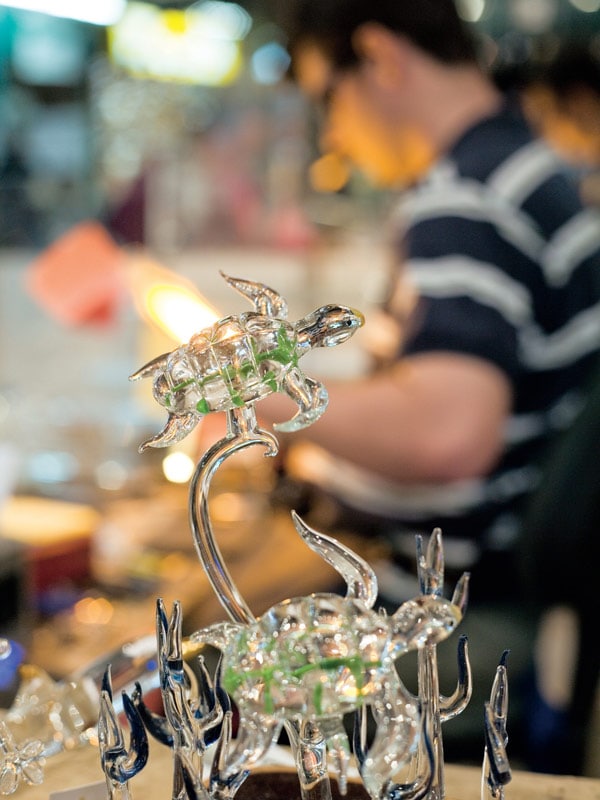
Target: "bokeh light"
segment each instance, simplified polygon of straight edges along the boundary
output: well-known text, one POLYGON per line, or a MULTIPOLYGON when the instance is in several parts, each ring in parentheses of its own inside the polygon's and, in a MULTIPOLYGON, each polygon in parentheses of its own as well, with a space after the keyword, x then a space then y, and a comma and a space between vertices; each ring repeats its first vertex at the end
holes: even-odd
POLYGON ((114 62, 136 76, 141 77, 210 86, 222 86, 231 83, 240 74, 243 64, 240 43, 251 27, 251 18, 241 7, 234 3, 212 1, 197 3, 185 10, 173 9, 162 10, 147 3, 131 1, 121 19, 109 31, 109 53, 114 62))
POLYGON ((290 56, 282 45, 277 42, 273 41, 260 46, 254 53, 251 58, 251 68, 254 79, 260 84, 271 85, 276 83, 283 78, 290 63, 290 56))
POLYGON ((186 483, 191 477, 194 470, 194 462, 190 456, 183 452, 179 451, 173 451, 163 458, 162 466, 163 474, 168 481, 172 483, 186 483))
POLYGON ((459 14, 462 19, 468 22, 476 22, 480 20, 485 10, 485 0, 457 0, 457 9, 459 14))

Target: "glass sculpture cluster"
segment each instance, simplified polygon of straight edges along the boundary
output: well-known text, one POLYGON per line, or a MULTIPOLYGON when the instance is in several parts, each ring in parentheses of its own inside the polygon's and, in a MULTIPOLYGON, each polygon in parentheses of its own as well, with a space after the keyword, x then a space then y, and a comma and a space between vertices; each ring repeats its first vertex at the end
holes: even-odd
MULTIPOLYGON (((225 459, 247 446, 262 445, 271 456, 279 449, 276 437, 258 427, 254 404, 272 391, 285 392, 299 405, 296 415, 279 430, 296 430, 316 420, 326 409, 328 395, 322 384, 302 374, 298 359, 313 346, 334 346, 348 339, 364 322, 361 313, 339 305, 324 306, 293 325, 287 321, 287 304, 276 292, 260 283, 223 277, 254 304, 254 311, 224 319, 193 337, 188 344, 151 361, 131 377, 152 377, 155 398, 169 413, 164 429, 140 447, 164 447, 185 437, 204 414, 219 410, 227 413, 227 434, 201 457, 190 485, 189 505, 192 534, 199 558, 230 619, 197 631, 189 638, 197 650, 209 645, 221 652, 216 670, 211 675, 200 655, 194 670, 184 656, 181 606, 176 602, 169 614, 159 599, 156 614, 158 665, 163 715, 147 708, 140 685, 114 706, 110 664, 104 675, 97 732, 102 766, 111 800, 130 798, 129 782, 147 763, 149 734, 173 750, 172 800, 230 800, 285 731, 297 769, 301 800, 330 800, 332 775, 344 795, 351 770, 355 770, 372 800, 442 800, 445 796, 441 725, 464 710, 472 694, 466 637, 458 639, 458 682, 451 697, 439 692, 436 646, 457 628, 467 608, 468 574, 459 579, 450 600, 444 597, 444 563, 441 530, 434 530, 426 546, 420 536, 416 540, 420 595, 405 602, 391 615, 374 609, 378 593, 376 576, 369 564, 342 543, 311 528, 293 511, 294 526, 304 542, 338 571, 347 586, 346 594, 322 593, 282 600, 257 619, 232 581, 214 537, 207 502, 212 476, 225 459), (418 692, 410 693, 396 671, 396 661, 407 651, 418 650, 418 692), (119 712, 124 712, 130 731, 127 744, 119 712)), ((510 775, 506 752, 507 678, 503 656, 485 710, 485 745, 481 797, 502 800, 510 775)), ((0 792, 12 793, 20 781, 39 783, 35 740, 17 750, 6 727, 0 727, 3 762, 0 792)))

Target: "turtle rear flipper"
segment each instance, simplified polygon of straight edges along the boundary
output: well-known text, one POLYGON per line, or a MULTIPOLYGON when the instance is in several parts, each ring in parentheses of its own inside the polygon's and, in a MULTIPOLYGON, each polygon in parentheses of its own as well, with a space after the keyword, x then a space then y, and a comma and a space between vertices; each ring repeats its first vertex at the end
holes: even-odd
POLYGON ((287 372, 283 380, 283 385, 290 398, 298 404, 298 411, 289 421, 273 424, 275 430, 283 432, 293 432, 308 426, 317 420, 326 410, 328 402, 328 393, 323 384, 309 377, 303 375, 299 369, 293 368, 287 372))
POLYGON ((170 414, 164 428, 157 434, 140 445, 138 449, 140 453, 150 447, 166 447, 181 441, 187 434, 191 432, 199 420, 199 416, 192 412, 180 415, 170 414))

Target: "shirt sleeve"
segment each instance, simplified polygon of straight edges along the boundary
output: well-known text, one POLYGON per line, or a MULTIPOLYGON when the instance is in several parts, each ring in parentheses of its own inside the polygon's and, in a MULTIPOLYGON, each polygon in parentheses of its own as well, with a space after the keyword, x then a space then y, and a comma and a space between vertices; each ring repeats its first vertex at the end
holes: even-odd
POLYGON ((442 351, 474 356, 491 362, 505 372, 511 381, 515 380, 520 370, 518 354, 517 330, 498 311, 471 298, 464 296, 438 298, 424 296, 419 300, 400 355, 408 355, 427 352, 442 351))

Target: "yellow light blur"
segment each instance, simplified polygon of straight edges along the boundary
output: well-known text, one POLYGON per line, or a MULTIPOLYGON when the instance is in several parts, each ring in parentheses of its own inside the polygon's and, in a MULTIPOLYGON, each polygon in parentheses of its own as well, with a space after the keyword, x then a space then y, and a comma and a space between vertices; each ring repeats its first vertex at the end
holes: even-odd
POLYGON ((122 19, 108 31, 109 55, 115 63, 137 77, 213 86, 224 86, 234 81, 242 69, 242 56, 239 42, 250 28, 251 20, 247 13, 234 3, 213 2, 198 3, 186 10, 170 9, 162 10, 153 5, 141 2, 130 2, 122 19))
POLYGON ((187 342, 193 334, 214 323, 221 314, 196 289, 190 282, 144 255, 132 255, 128 260, 127 276, 129 285, 137 311, 143 319, 159 329, 178 344, 187 342))
POLYGON ((185 483, 191 478, 195 465, 193 460, 186 453, 175 451, 170 453, 163 459, 162 466, 163 473, 166 479, 173 483, 185 483))
POLYGON ((216 320, 217 316, 209 306, 203 304, 199 298, 191 294, 184 287, 169 285, 155 285, 149 288, 146 300, 150 315, 163 329, 166 333, 179 342, 187 342, 195 332, 209 326, 216 320))
POLYGON ((185 35, 187 29, 186 18, 184 12, 174 9, 165 9, 162 16, 163 23, 166 29, 171 33, 177 35, 185 35))

